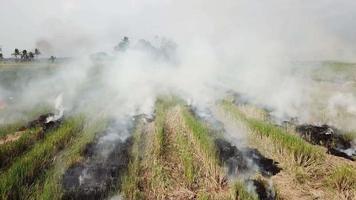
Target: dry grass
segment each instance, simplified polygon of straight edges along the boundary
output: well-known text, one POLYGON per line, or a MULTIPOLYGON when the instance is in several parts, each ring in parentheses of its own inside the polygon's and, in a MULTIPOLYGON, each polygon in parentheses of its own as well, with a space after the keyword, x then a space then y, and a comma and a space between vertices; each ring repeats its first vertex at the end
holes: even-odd
POLYGON ((61 150, 66 146, 75 134, 81 130, 82 126, 83 118, 71 118, 73 119, 68 119, 63 123, 61 127, 51 132, 47 138, 41 142, 36 144, 30 151, 23 155, 17 158, 9 168, 0 175, 0 195, 2 199, 16 199, 20 198, 22 191, 37 178, 43 172, 51 166, 53 157, 61 150))
POLYGON ((326 181, 328 185, 329 186, 336 191, 337 195, 338 198, 351 200, 356 198, 356 168, 350 165, 343 165, 335 168, 327 178, 326 181))
POLYGON ((144 130, 140 130, 143 134, 135 133, 135 141, 132 153, 134 158, 130 164, 128 175, 124 180, 123 191, 127 199, 225 199, 232 199, 233 195, 238 191, 239 194, 246 190, 244 187, 232 187, 236 190, 231 189, 224 174, 224 170, 220 167, 216 155, 214 143, 208 136, 208 130, 203 124, 199 122, 180 104, 173 101, 165 102, 163 100, 156 103, 156 117, 155 122, 147 125, 144 130))
POLYGON ((350 195, 354 198, 355 189, 352 189, 355 178, 351 178, 345 179, 352 176, 356 166, 350 161, 332 156, 326 154, 323 148, 311 145, 299 138, 295 135, 287 132, 266 122, 255 119, 248 118, 231 103, 225 101, 222 105, 223 110, 227 115, 231 119, 245 127, 247 132, 249 132, 250 144, 254 146, 266 155, 279 162, 284 170, 272 178, 281 197, 291 199, 340 199, 340 193, 343 199, 350 199, 350 195), (345 163, 349 163, 351 171, 344 168, 345 163), (327 180, 335 180, 335 182, 331 182, 327 180), (333 190, 328 189, 332 186, 333 190))

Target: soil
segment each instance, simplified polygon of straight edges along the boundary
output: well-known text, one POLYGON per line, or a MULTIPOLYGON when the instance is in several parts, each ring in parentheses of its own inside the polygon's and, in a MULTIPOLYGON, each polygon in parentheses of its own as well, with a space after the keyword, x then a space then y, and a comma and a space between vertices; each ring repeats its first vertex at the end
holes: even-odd
POLYGON ((48 131, 59 127, 59 126, 63 120, 63 118, 59 119, 59 120, 47 122, 47 118, 55 115, 52 113, 48 113, 46 114, 40 115, 37 119, 29 122, 26 126, 21 128, 23 130, 31 128, 39 127, 43 127, 42 128, 44 132, 48 132, 48 131))
POLYGON ((263 182, 256 180, 248 180, 254 185, 256 193, 257 193, 259 200, 272 200, 276 199, 275 196, 274 192, 263 182))
POLYGON ((243 155, 242 151, 241 151, 235 146, 234 146, 229 142, 223 139, 219 138, 215 140, 215 144, 217 148, 218 157, 220 158, 220 162, 226 166, 228 170, 228 174, 236 176, 248 170, 248 165, 246 160, 243 155))
POLYGON ((341 151, 341 150, 345 150, 351 148, 352 148, 352 146, 351 141, 348 140, 343 137, 340 132, 336 128, 326 125, 319 126, 307 124, 302 124, 304 125, 300 125, 296 126, 296 132, 304 139, 310 143, 316 145, 320 145, 325 147, 328 149, 327 153, 337 156, 345 158, 350 160, 354 160, 354 158, 341 151))
POLYGON ((68 169, 64 175, 62 182, 64 193, 63 199, 80 199, 87 200, 105 199, 110 191, 116 188, 120 185, 122 176, 127 169, 130 159, 130 151, 133 141, 131 136, 124 141, 120 140, 116 143, 114 149, 109 154, 107 158, 103 159, 97 155, 96 145, 97 141, 87 146, 85 153, 85 157, 87 157, 87 161, 83 163, 79 163, 68 169))
POLYGON ((246 156, 251 159, 252 159, 254 163, 258 166, 260 171, 263 176, 270 176, 278 174, 282 169, 283 168, 278 167, 278 164, 280 164, 272 159, 264 157, 257 149, 254 149, 250 148, 246 150, 246 156))

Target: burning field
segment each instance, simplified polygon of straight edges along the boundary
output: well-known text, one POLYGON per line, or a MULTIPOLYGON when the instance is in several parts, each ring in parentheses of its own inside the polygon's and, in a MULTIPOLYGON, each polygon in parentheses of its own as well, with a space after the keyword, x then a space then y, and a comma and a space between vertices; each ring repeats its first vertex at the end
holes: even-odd
MULTIPOLYGON (((231 87, 229 82, 220 82, 215 79, 187 79, 188 86, 180 81, 186 78, 186 69, 176 62, 176 47, 171 41, 161 40, 160 46, 154 46, 150 42, 140 40, 132 47, 110 58, 89 58, 35 68, 28 66, 1 69, 0 80, 4 94, 1 101, 0 130, 0 199, 190 199, 236 199, 240 200, 311 199, 356 199, 356 138, 354 124, 344 122, 356 118, 351 105, 347 100, 342 104, 334 101, 341 95, 332 96, 332 88, 326 91, 324 84, 340 84, 314 77, 312 91, 323 88, 323 98, 329 99, 329 107, 319 99, 315 100, 317 94, 311 93, 311 101, 303 101, 296 110, 292 107, 280 107, 269 101, 261 102, 258 97, 231 87), (301 107, 308 108, 308 115, 301 111, 301 107), (9 83, 9 79, 17 80, 9 83)), ((296 76, 305 75, 295 70, 292 74, 296 76)), ((347 86, 344 92, 348 94, 353 87, 347 86)))
POLYGON ((312 1, 282 0, 263 1, 257 0, 186 0, 104 1, 72 0, 53 1, 41 0, 1 0, 0 19, 0 200, 263 200, 356 200, 356 66, 355 1, 316 0, 312 1))
POLYGON ((98 118, 89 118, 82 115, 63 114, 61 95, 56 100, 53 113, 43 114, 27 122, 3 126, 0 148, 1 170, 1 181, 0 190, 2 199, 260 199, 264 200, 283 199, 355 199, 355 166, 353 141, 334 128, 326 125, 321 126, 290 123, 282 126, 268 118, 267 112, 255 106, 253 111, 245 108, 246 102, 240 104, 227 99, 217 102, 213 107, 201 109, 188 104, 180 98, 172 96, 159 97, 155 103, 152 115, 133 115, 115 119, 104 115, 98 118), (266 117, 261 117, 262 113, 266 113, 266 117))

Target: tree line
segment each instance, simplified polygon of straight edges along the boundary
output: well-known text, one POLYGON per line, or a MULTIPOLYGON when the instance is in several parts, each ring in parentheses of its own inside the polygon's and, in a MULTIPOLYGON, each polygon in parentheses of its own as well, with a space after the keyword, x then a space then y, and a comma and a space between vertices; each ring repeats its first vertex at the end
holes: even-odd
POLYGON ((25 50, 27 49, 21 51, 17 48, 15 48, 14 52, 12 54, 15 58, 16 60, 20 59, 20 61, 31 61, 35 59, 35 57, 38 57, 41 53, 39 49, 37 48, 33 51, 35 52, 29 51, 25 50))

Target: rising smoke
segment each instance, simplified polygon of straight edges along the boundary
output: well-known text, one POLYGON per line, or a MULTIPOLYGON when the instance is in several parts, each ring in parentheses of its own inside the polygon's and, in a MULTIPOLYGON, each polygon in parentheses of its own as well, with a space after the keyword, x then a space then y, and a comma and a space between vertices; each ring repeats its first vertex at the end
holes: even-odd
MULTIPOLYGON (((34 76, 23 74, 16 74, 9 86, 1 82, 0 89, 2 99, 14 98, 16 103, 8 106, 13 110, 19 111, 45 102, 50 104, 59 94, 63 94, 63 105, 67 112, 92 112, 96 110, 113 115, 132 115, 142 113, 151 114, 156 97, 161 94, 170 93, 178 94, 191 103, 206 105, 225 96, 226 91, 232 90, 247 96, 253 103, 272 110, 272 114, 281 120, 297 116, 303 121, 311 120, 309 108, 313 100, 312 79, 307 73, 296 73, 295 61, 316 61, 325 59, 354 60, 355 47, 349 44, 356 41, 354 30, 350 26, 350 20, 356 16, 355 3, 350 1, 288 1, 276 0, 267 2, 242 0, 234 1, 178 1, 160 0, 132 1, 128 2, 109 0, 99 3, 95 1, 69 0, 58 2, 53 6, 53 2, 41 0, 25 1, 5 1, 6 6, 0 8, 0 12, 6 17, 0 19, 0 23, 6 31, 0 32, 0 40, 8 56, 14 47, 28 48, 39 45, 44 48, 44 54, 75 57, 75 61, 65 65, 59 69, 51 69, 43 74, 30 73, 34 76), (130 37, 130 46, 126 51, 117 53, 113 52, 114 47, 125 34, 130 37), (86 56, 99 51, 104 51, 109 55, 108 60, 99 64, 86 56), (26 32, 26 37, 20 37, 20 32, 26 32), (13 27, 21 23, 20 29, 13 27), (155 35, 162 35, 166 38, 155 35)), ((331 96, 324 100, 329 103, 328 109, 335 110, 338 106, 333 103, 336 97, 331 96)), ((342 106, 352 110, 352 101, 344 100, 342 106)), ((9 113, 0 115, 2 123, 9 122, 9 113)), ((299 71, 307 71, 306 67, 299 67, 299 71)), ((355 94, 351 93, 349 99, 355 98, 355 94)), ((332 115, 335 111, 327 111, 332 115)))

